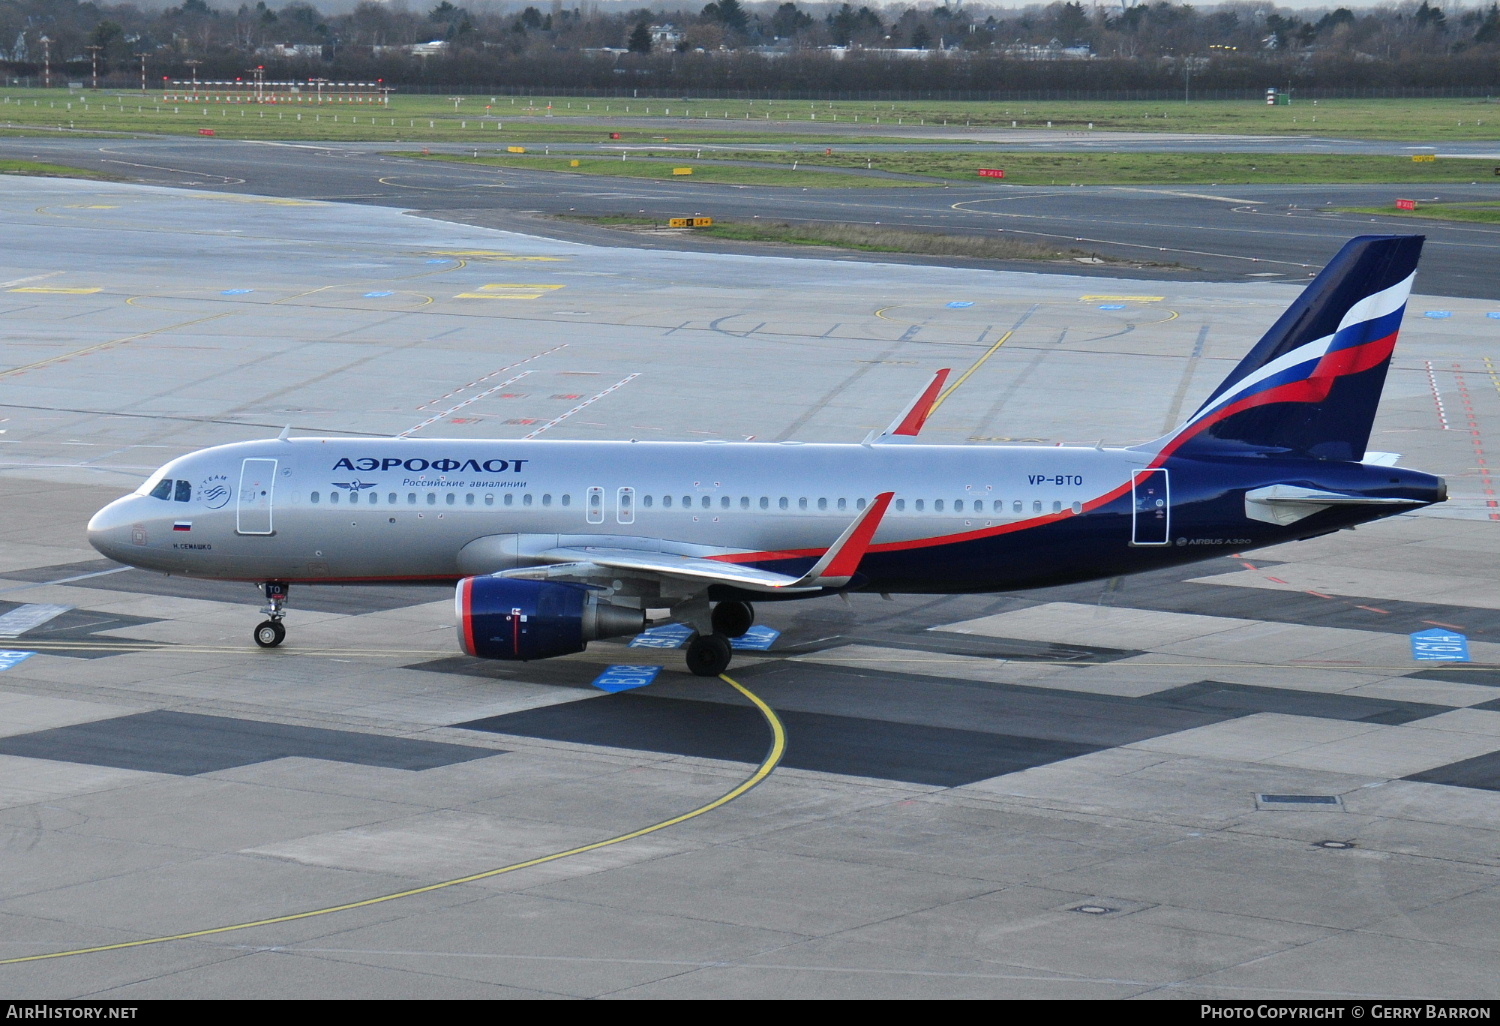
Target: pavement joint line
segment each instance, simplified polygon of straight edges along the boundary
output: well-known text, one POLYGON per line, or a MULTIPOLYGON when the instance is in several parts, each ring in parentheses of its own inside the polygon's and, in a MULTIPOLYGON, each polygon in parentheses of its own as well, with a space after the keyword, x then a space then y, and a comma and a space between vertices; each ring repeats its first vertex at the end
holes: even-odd
POLYGON ((0 378, 6 378, 96 352, 153 335, 206 322, 214 319, 229 316, 230 312, 223 312, 114 339, 68 353, 46 358, 42 360, 0 371, 0 378))
POLYGON ((786 749, 785 728, 773 709, 757 695, 727 675, 719 677, 751 702, 761 713, 771 731, 771 743, 763 760, 750 776, 717 798, 688 812, 614 837, 485 871, 357 901, 276 917, 182 933, 62 951, 0 959, 0 966, 77 956, 199 938, 258 927, 297 921, 370 906, 449 888, 564 859, 642 837, 696 818, 734 801, 767 779, 781 761, 786 749))

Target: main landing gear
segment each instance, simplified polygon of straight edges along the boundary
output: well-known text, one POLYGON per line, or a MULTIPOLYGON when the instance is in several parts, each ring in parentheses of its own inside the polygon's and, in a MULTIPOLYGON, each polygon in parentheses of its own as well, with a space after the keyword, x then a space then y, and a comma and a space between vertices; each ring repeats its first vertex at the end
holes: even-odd
POLYGON ((286 630, 282 623, 290 586, 284 582, 266 582, 262 586, 268 604, 260 611, 268 615, 268 619, 254 627, 253 636, 258 647, 269 648, 279 646, 285 638, 286 630))
POLYGON ((719 676, 727 670, 732 658, 731 639, 744 636, 754 624, 754 610, 749 603, 735 600, 719 602, 713 609, 711 616, 712 633, 696 635, 689 644, 686 653, 686 661, 689 671, 697 676, 710 677, 719 676))

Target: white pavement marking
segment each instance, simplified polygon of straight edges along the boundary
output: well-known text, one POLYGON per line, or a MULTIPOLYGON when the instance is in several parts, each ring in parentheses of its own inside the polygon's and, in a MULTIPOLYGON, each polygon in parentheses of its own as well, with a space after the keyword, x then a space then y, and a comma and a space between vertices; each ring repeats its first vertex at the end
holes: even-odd
POLYGON ((25 604, 0 616, 0 638, 16 638, 46 623, 72 608, 71 606, 48 604, 25 604))
POLYGON ((525 439, 532 439, 560 423, 590 405, 622 387, 632 380, 640 376, 638 372, 629 375, 608 388, 598 393, 539 428, 523 437, 525 439))
POLYGON ((30 583, 8 588, 0 589, 0 594, 70 583, 81 580, 124 572, 134 568, 127 566, 122 566, 116 568, 71 576, 56 580, 30 583))
POLYGON ((479 401, 496 392, 511 385, 533 372, 524 371, 519 374, 423 421, 396 436, 400 438, 405 438, 458 411, 469 405, 479 401))
POLYGON ((422 410, 452 397, 468 389, 476 386, 504 372, 560 350, 567 347, 568 343, 564 343, 520 361, 502 367, 480 378, 458 387, 443 395, 420 406, 417 410, 422 410))

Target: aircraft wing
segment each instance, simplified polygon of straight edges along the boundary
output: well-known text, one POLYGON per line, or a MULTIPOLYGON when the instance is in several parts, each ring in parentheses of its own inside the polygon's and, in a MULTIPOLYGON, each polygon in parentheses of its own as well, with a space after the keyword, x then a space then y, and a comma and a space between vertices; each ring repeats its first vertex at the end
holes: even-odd
POLYGON ((880 495, 854 520, 806 574, 799 578, 733 562, 665 552, 602 546, 557 547, 538 553, 539 558, 557 562, 503 572, 495 576, 526 578, 567 577, 577 579, 611 576, 619 572, 672 578, 708 585, 721 584, 764 593, 788 593, 809 592, 846 585, 854 575, 895 493, 887 492, 880 495))

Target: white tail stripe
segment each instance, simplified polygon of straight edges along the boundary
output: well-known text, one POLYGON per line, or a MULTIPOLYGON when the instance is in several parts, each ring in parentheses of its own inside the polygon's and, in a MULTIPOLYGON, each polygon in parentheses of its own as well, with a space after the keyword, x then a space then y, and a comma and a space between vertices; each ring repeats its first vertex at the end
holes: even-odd
MULTIPOLYGON (((1306 344, 1253 371, 1237 382, 1214 402, 1185 422, 1185 427, 1242 396, 1244 392, 1263 381, 1305 362, 1318 359, 1327 354, 1337 332, 1306 344)), ((1341 320, 1338 331, 1380 318, 1401 309, 1407 301, 1415 274, 1354 304, 1341 320)))

